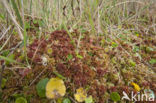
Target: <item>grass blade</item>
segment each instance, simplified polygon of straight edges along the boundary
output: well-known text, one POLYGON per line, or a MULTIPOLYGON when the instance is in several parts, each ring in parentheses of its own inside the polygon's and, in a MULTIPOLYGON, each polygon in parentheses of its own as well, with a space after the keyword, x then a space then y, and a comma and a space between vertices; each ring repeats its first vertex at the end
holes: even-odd
POLYGON ((0 54, 0 59, 2 59, 8 62, 19 64, 22 64, 20 63, 19 63, 16 61, 12 59, 8 58, 4 56, 1 56, 0 54))
POLYGON ((57 72, 55 71, 52 72, 58 77, 62 79, 66 79, 66 78, 57 72))
POLYGON ((23 27, 23 24, 21 16, 17 6, 15 2, 15 0, 11 0, 11 3, 15 12, 19 22, 20 22, 20 26, 23 27))

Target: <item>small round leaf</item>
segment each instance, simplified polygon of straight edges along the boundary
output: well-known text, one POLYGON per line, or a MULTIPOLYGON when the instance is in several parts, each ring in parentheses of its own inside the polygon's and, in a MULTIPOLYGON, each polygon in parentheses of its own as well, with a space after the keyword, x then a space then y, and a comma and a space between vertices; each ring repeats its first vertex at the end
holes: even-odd
POLYGON ((20 97, 16 99, 15 103, 27 103, 27 100, 25 98, 21 97, 20 97))
POLYGON ((4 78, 2 79, 1 88, 4 88, 6 84, 7 80, 4 78))
POLYGON ((70 99, 66 98, 63 100, 63 103, 71 103, 70 99))
POLYGON ((45 90, 46 86, 47 82, 48 84, 49 79, 47 78, 40 80, 36 86, 37 94, 41 97, 46 97, 45 92, 46 94, 46 88, 45 90))
POLYGON ((93 99, 92 96, 90 96, 85 99, 85 103, 93 103, 93 99))
POLYGON ((116 102, 119 101, 120 101, 120 95, 116 92, 112 92, 110 96, 111 99, 116 102))

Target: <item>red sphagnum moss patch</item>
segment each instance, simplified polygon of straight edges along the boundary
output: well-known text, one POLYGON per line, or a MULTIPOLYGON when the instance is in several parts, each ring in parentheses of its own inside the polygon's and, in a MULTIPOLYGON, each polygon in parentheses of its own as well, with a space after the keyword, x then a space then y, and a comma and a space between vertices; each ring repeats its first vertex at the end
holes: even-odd
MULTIPOLYGON (((124 90, 128 95, 135 89, 129 84, 133 81, 138 84, 142 88, 151 88, 156 93, 156 78, 154 73, 146 71, 151 71, 148 66, 143 63, 138 57, 134 55, 131 56, 125 52, 126 49, 129 53, 133 51, 131 45, 122 42, 122 41, 117 40, 122 44, 117 47, 111 47, 112 43, 105 41, 105 44, 100 44, 99 40, 103 40, 105 38, 101 37, 97 38, 93 36, 86 36, 89 32, 86 32, 87 34, 83 34, 80 45, 79 50, 79 55, 83 57, 81 58, 77 56, 76 48, 73 44, 68 34, 65 30, 56 30, 49 35, 51 36, 47 39, 43 37, 40 39, 34 39, 32 43, 28 47, 27 52, 28 60, 31 64, 31 70, 27 73, 27 69, 22 71, 22 73, 26 70, 26 75, 21 79, 19 79, 21 74, 21 70, 18 69, 9 75, 8 74, 9 71, 4 71, 4 77, 9 78, 6 86, 4 89, 5 93, 3 95, 4 101, 5 103, 10 96, 15 93, 24 93, 27 97, 31 96, 30 103, 34 102, 35 103, 41 101, 42 99, 38 97, 34 88, 34 84, 35 86, 39 80, 37 77, 40 75, 39 78, 56 77, 53 71, 57 71, 58 73, 66 78, 64 81, 67 89, 66 92, 66 97, 72 97, 76 89, 82 87, 86 89, 88 95, 91 95, 97 103, 104 103, 111 98, 108 97, 111 92, 118 92, 121 96, 124 90), (45 57, 47 60, 47 65, 42 65, 43 60, 42 57, 45 57), (129 58, 133 58, 133 62, 129 63, 129 58), (70 54, 71 58, 69 61, 67 58, 70 54)), ((156 41, 149 41, 145 40, 143 44, 138 44, 138 46, 142 46, 143 50, 140 53, 143 58, 141 60, 149 60, 148 55, 150 58, 155 56, 154 51, 147 52, 146 48, 148 44, 153 45, 156 41)), ((77 34, 72 38, 74 41, 77 46, 78 33, 77 29, 72 33, 77 34)), ((17 60, 22 54, 17 53, 16 51, 16 55, 18 55, 17 60)), ((137 42, 135 39, 131 42, 137 42)), ((48 103, 49 100, 44 100, 48 103)), ((21 61, 21 59, 18 60, 21 61)))

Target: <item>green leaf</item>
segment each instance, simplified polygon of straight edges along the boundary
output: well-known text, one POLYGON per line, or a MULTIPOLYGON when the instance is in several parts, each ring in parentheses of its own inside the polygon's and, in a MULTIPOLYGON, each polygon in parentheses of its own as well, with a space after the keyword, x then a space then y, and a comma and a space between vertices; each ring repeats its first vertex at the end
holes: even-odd
POLYGON ((49 79, 47 78, 40 80, 36 86, 37 94, 41 97, 46 97, 45 92, 46 92, 46 88, 45 90, 46 86, 47 82, 48 84, 49 79))
POLYGON ((111 42, 111 39, 109 38, 106 39, 107 42, 111 42))
POLYGON ((38 20, 33 20, 33 23, 36 24, 38 23, 38 20))
POLYGON ((9 59, 9 57, 0 56, 0 59, 2 59, 10 63, 15 63, 20 64, 22 63, 19 63, 16 61, 12 59, 12 55, 9 59))
POLYGON ((85 99, 85 103, 93 103, 93 99, 92 96, 90 96, 85 99))
POLYGON ((40 20, 38 22, 40 27, 43 27, 44 25, 44 21, 40 20))
POLYGON ((62 79, 66 79, 66 78, 57 72, 55 71, 52 72, 58 77, 62 79))
POLYGON ((120 101, 120 95, 116 92, 112 92, 110 96, 111 99, 116 102, 119 101, 120 101))
POLYGON ((136 64, 133 60, 129 60, 129 62, 130 66, 135 67, 136 65, 136 64))
POLYGON ((119 45, 118 44, 114 42, 112 42, 112 47, 115 48, 119 45))
POLYGON ((57 103, 62 103, 62 98, 58 98, 57 101, 57 103))
POLYGON ((68 61, 72 59, 73 57, 72 53, 71 55, 70 53, 67 57, 67 59, 68 61))
POLYGON ((138 33, 134 35, 138 36, 136 37, 139 37, 139 34, 138 33))
POLYGON ((149 54, 149 52, 154 51, 154 49, 150 47, 146 47, 145 49, 147 53, 148 52, 149 54))
POLYGON ((66 98, 63 100, 63 103, 71 103, 70 99, 66 98))
POLYGON ((4 57, 9 56, 7 55, 11 52, 8 50, 4 51, 2 54, 2 56, 6 56, 4 57))
POLYGON ((25 22, 25 26, 24 26, 26 30, 31 28, 30 24, 27 22, 25 22))
POLYGON ((103 39, 99 42, 103 45, 105 44, 105 39, 103 39))
POLYGON ((156 59, 152 59, 148 62, 151 64, 155 64, 156 63, 156 59))
POLYGON ((6 84, 7 80, 7 79, 4 78, 2 79, 1 88, 4 88, 6 84))
POLYGON ((88 52, 88 55, 93 56, 95 55, 91 52, 88 52))
POLYGON ((4 14, 0 14, 0 17, 3 21, 5 18, 4 14))
POLYGON ((82 27, 80 27, 81 34, 82 33, 86 33, 88 31, 86 30, 82 27))
POLYGON ((80 55, 78 53, 76 57, 82 59, 84 58, 80 55))
POLYGON ((121 34, 119 34, 119 38, 120 36, 121 40, 126 41, 126 39, 125 35, 121 34))
MULTIPOLYGON (((14 60, 15 56, 14 54, 11 54, 8 58, 12 60, 14 60)), ((7 65, 14 62, 9 61, 6 61, 6 65, 7 65)))
POLYGON ((23 96, 23 94, 19 94, 15 93, 11 95, 13 96, 11 97, 18 98, 23 96))
POLYGON ((27 103, 27 101, 24 97, 20 97, 16 99, 15 103, 27 103))
POLYGON ((112 63, 116 64, 117 63, 117 59, 118 58, 114 57, 111 59, 112 63))
POLYGON ((133 48, 133 52, 137 52, 141 49, 137 46, 134 46, 133 48))

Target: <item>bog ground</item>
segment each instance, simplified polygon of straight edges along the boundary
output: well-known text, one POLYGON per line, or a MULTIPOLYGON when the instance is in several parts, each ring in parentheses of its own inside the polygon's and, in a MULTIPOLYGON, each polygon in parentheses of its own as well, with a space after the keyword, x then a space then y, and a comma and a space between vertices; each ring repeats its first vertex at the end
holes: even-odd
POLYGON ((0 92, 0 103, 81 103, 132 103, 136 101, 138 103, 156 103, 156 2, 153 0, 129 0, 66 0, 1 0, 0 7, 0 83, 1 87, 0 92), (127 96, 126 99, 122 97, 127 96))

